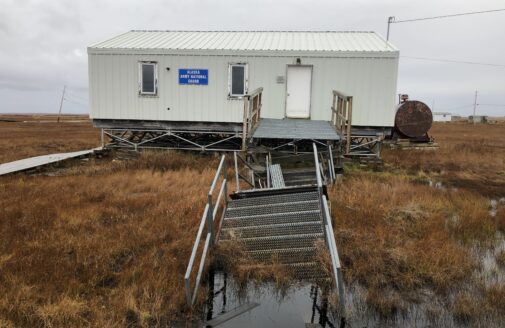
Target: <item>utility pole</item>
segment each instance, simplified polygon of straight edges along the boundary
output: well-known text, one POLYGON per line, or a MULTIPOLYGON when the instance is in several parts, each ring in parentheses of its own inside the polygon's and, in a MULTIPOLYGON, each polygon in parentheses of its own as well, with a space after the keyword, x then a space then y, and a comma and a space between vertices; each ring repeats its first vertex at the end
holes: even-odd
POLYGON ((388 17, 387 34, 386 42, 387 41, 389 41, 390 27, 391 23, 394 23, 395 18, 394 16, 390 16, 391 17, 388 17))
POLYGON ((64 97, 66 89, 66 85, 64 85, 64 86, 61 98, 60 104, 59 111, 57 119, 57 123, 61 122, 60 121, 60 117, 62 109, 63 101, 64 101, 64 97))
POLYGON ((476 117, 475 119, 476 113, 477 101, 478 91, 475 91, 475 95, 473 109, 473 123, 476 124, 476 117))

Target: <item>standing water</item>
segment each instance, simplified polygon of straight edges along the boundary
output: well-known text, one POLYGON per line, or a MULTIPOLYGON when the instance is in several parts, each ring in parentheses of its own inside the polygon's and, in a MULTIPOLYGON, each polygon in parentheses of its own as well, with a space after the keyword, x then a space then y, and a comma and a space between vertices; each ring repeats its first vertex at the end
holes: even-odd
POLYGON ((214 327, 250 327, 275 328, 302 327, 343 327, 330 306, 328 299, 330 290, 319 286, 315 284, 303 283, 284 289, 280 289, 272 283, 265 283, 257 286, 250 282, 245 286, 238 286, 232 278, 228 277, 226 273, 216 271, 209 276, 209 296, 206 306, 205 313, 207 325, 214 327))

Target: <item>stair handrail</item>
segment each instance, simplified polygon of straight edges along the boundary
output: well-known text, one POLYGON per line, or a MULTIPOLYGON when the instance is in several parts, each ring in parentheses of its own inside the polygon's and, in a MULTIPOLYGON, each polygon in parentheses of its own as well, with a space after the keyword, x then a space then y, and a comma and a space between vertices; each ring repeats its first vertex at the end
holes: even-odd
MULTIPOLYGON (((207 196, 207 202, 204 210, 195 241, 184 278, 185 282, 185 288, 187 305, 192 306, 196 299, 198 292, 207 254, 210 247, 214 245, 216 234, 214 227, 216 219, 216 216, 222 203, 223 209, 222 214, 226 211, 228 200, 227 181, 228 183, 225 155, 222 155, 221 159, 207 196), (205 227, 207 227, 207 233, 199 263, 198 269, 193 292, 191 288, 191 275, 203 232, 205 227), (213 195, 221 174, 223 179, 222 180, 215 204, 213 204, 213 195)), ((221 222, 218 223, 218 233, 220 229, 221 222)))
POLYGON ((332 146, 330 145, 328 146, 329 158, 330 174, 332 182, 335 183, 336 179, 336 175, 335 171, 334 160, 332 150, 332 146))
POLYGON ((332 268, 338 293, 339 303, 341 312, 344 317, 345 311, 345 291, 344 287, 342 270, 335 239, 332 225, 327 198, 323 196, 322 200, 323 204, 323 216, 326 217, 325 231, 326 235, 331 258, 332 262, 332 268))
POLYGON ((244 181, 253 188, 256 188, 255 179, 254 180, 255 176, 258 180, 260 187, 262 188, 263 186, 261 182, 262 177, 256 173, 253 167, 244 159, 239 155, 237 151, 234 151, 234 157, 235 175, 236 187, 236 191, 240 191, 240 180, 244 181), (240 174, 238 166, 238 163, 239 159, 242 164, 250 169, 251 173, 251 179, 249 179, 241 174, 240 174))
POLYGON ((331 216, 329 210, 328 202, 323 192, 323 188, 319 161, 318 156, 317 147, 315 143, 313 143, 313 147, 317 182, 319 196, 323 217, 323 222, 325 226, 325 238, 330 254, 335 284, 338 292, 339 302, 342 314, 345 314, 345 306, 344 289, 342 271, 335 240, 331 220, 331 216))
POLYGON ((266 170, 267 188, 270 188, 271 186, 271 177, 270 173, 271 159, 271 155, 269 152, 266 156, 266 166, 265 164, 266 170))

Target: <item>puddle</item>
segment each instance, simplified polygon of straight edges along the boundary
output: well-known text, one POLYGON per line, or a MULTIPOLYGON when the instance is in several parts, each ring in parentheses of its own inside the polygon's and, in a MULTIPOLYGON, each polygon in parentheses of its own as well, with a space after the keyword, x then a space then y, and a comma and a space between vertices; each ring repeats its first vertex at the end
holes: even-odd
POLYGON ((267 283, 257 286, 251 283, 241 289, 232 279, 222 272, 217 272, 209 278, 209 297, 205 311, 205 320, 213 320, 229 319, 214 326, 216 327, 260 327, 264 328, 275 327, 279 328, 298 327, 343 327, 337 314, 332 309, 328 300, 329 290, 322 290, 318 285, 306 283, 291 287, 286 290, 280 290, 272 283, 267 283), (236 314, 232 319, 226 316, 232 316, 236 314))
POLYGON ((491 199, 490 202, 490 208, 489 212, 492 217, 495 217, 497 213, 499 205, 500 206, 505 206, 505 197, 498 199, 491 199))
POLYGON ((420 180, 415 180, 414 182, 421 185, 425 185, 435 189, 443 191, 447 191, 449 190, 454 192, 458 190, 456 187, 451 187, 445 184, 440 181, 436 181, 429 179, 418 179, 420 180))
POLYGON ((505 268, 499 265, 496 260, 496 254, 502 251, 505 251, 505 235, 498 232, 496 239, 495 247, 483 250, 477 247, 475 247, 472 251, 473 256, 478 260, 481 265, 481 268, 478 274, 478 277, 485 285, 487 287, 497 284, 505 284, 505 268))
POLYGON ((444 186, 442 182, 435 182, 431 180, 429 180, 428 183, 429 186, 433 188, 445 191, 447 189, 446 186, 444 186))

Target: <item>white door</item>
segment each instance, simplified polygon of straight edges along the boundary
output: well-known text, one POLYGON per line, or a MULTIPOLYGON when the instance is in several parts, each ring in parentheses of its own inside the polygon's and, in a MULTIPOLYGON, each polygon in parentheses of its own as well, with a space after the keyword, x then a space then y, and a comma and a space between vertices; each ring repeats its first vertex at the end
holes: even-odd
POLYGON ((312 70, 312 66, 288 66, 287 73, 286 116, 289 118, 310 118, 311 92, 312 70))

